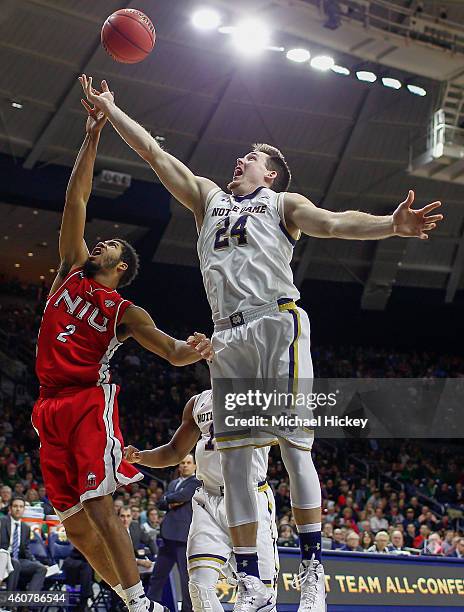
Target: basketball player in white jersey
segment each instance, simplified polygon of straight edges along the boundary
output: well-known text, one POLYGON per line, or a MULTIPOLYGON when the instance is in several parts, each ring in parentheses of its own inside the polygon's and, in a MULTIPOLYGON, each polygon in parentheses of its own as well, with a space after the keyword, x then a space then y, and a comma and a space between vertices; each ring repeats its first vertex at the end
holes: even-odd
MULTIPOLYGON (((176 465, 195 447, 196 474, 203 486, 197 490, 192 500, 193 514, 187 544, 187 555, 189 575, 189 589, 194 612, 224 612, 216 593, 216 585, 219 575, 228 578, 235 564, 226 516, 223 493, 224 487, 220 456, 214 437, 212 391, 206 390, 188 401, 183 411, 182 422, 169 443, 154 449, 141 451, 132 446, 125 447, 125 458, 130 462, 156 468, 176 465)), ((275 601, 274 595, 279 565, 276 543, 277 536, 274 498, 271 489, 266 481, 269 447, 254 448, 251 462, 252 476, 257 493, 259 523, 257 542, 259 557, 259 571, 268 593, 268 599, 275 601)))
MULTIPOLYGON (((309 343, 309 323, 306 313, 294 305, 300 294, 294 285, 290 265, 293 243, 303 233, 309 236, 358 240, 376 240, 395 236, 425 239, 442 218, 442 214, 429 214, 442 204, 436 201, 418 210, 413 210, 414 192, 410 190, 407 197, 390 215, 378 216, 356 211, 334 212, 319 208, 302 195, 288 192, 290 171, 282 153, 270 145, 259 145, 237 160, 231 181, 225 193, 212 180, 196 176, 180 161, 162 149, 146 130, 116 106, 106 81, 101 82, 101 93, 92 88, 92 80, 83 75, 80 79, 87 99, 106 115, 118 133, 153 169, 162 183, 176 199, 193 213, 199 234, 198 249, 201 270, 215 325, 213 340, 216 356, 211 369, 213 390, 218 379, 288 378, 293 390, 298 388, 294 381, 311 379, 312 371, 309 343)), ((257 520, 257 498, 249 467, 255 439, 250 435, 239 440, 220 435, 216 427, 218 449, 229 449, 221 455, 225 486, 225 507, 239 573, 247 587, 239 592, 235 608, 241 612, 268 611, 266 591, 260 577, 256 545, 257 520)), ((326 610, 324 576, 321 560, 321 498, 319 482, 311 455, 311 437, 300 432, 277 435, 271 430, 267 442, 278 441, 284 463, 290 479, 292 507, 299 534, 301 553, 300 577, 301 593, 299 612, 321 612, 326 610)))

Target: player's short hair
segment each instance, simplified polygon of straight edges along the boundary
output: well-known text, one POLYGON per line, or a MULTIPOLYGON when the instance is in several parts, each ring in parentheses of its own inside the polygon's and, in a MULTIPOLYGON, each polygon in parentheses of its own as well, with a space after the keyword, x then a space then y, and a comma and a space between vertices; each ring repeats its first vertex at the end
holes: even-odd
POLYGON ((271 187, 275 192, 284 192, 288 190, 291 180, 291 172, 283 154, 279 149, 268 144, 262 143, 254 143, 252 146, 254 152, 260 152, 265 153, 268 157, 266 161, 266 168, 277 172, 277 175, 271 187))
POLYGON ((121 244, 122 248, 120 261, 122 261, 128 265, 127 270, 122 275, 119 283, 118 288, 124 287, 130 285, 139 272, 139 257, 133 246, 125 240, 120 238, 115 238, 121 244))

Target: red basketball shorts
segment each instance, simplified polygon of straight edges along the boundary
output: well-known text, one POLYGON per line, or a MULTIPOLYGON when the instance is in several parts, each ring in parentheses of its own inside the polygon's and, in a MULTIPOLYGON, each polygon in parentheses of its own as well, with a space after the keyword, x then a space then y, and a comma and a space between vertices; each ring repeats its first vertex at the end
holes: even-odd
POLYGON ((48 496, 58 515, 62 521, 82 509, 82 502, 89 499, 113 493, 119 486, 130 484, 143 478, 142 474, 133 466, 123 459, 124 444, 119 426, 117 400, 119 389, 115 384, 104 384, 98 386, 81 389, 65 389, 52 397, 41 396, 34 405, 32 416, 32 423, 40 439, 40 457, 42 473, 48 496))

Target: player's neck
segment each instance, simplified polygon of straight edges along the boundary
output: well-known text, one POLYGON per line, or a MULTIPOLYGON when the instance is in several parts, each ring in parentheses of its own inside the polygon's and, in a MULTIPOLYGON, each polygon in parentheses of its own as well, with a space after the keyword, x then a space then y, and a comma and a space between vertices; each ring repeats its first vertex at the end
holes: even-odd
POLYGON ((235 196, 239 196, 240 197, 254 193, 260 188, 264 188, 267 186, 263 184, 252 184, 249 183, 245 184, 241 184, 236 186, 231 189, 231 193, 235 196))
POLYGON ((106 272, 104 271, 99 272, 93 277, 96 282, 104 286, 114 290, 117 289, 119 282, 119 277, 114 275, 111 271, 106 272))

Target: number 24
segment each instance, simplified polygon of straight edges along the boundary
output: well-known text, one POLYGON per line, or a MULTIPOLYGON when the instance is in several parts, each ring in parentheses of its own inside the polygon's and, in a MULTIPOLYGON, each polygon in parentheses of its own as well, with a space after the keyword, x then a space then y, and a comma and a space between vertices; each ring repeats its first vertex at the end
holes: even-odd
POLYGON ((222 227, 217 230, 215 238, 214 249, 218 250, 230 247, 229 246, 229 238, 237 238, 237 243, 239 247, 247 244, 247 230, 246 225, 250 215, 245 214, 245 215, 240 216, 229 231, 230 219, 228 216, 222 223, 222 227))

